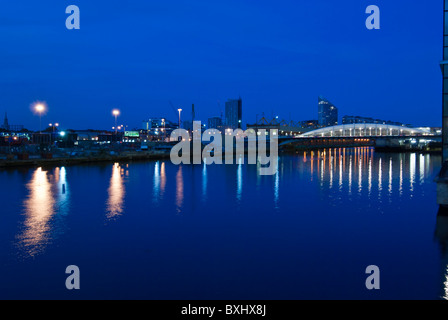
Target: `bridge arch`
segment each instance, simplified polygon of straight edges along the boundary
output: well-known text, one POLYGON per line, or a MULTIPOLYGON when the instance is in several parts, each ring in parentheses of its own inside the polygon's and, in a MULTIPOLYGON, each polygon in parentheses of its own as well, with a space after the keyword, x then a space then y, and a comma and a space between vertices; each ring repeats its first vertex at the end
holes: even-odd
POLYGON ((362 137, 385 136, 407 136, 430 135, 430 132, 420 129, 393 125, 381 124, 370 124, 358 123, 356 124, 351 124, 332 126, 310 131, 300 135, 299 137, 362 137))

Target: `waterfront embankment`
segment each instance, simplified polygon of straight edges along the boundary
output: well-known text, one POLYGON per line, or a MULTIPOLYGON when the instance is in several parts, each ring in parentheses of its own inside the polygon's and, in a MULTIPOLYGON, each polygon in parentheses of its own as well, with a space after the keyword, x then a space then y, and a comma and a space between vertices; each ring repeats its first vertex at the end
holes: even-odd
POLYGON ((6 159, 0 160, 0 168, 19 167, 53 166, 84 164, 90 163, 107 162, 124 162, 131 161, 154 160, 164 159, 169 158, 169 153, 165 152, 150 151, 146 152, 131 152, 115 155, 99 155, 91 156, 69 157, 61 157, 49 159, 41 158, 30 158, 25 160, 13 159, 10 160, 6 159))

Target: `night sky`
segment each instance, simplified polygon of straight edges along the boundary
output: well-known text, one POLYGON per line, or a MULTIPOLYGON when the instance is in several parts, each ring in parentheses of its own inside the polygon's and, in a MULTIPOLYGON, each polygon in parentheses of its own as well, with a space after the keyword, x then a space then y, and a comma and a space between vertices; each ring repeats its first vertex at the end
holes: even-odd
POLYGON ((163 117, 177 121, 169 102, 184 109, 183 120, 191 118, 191 104, 195 103, 196 117, 205 121, 208 117, 219 116, 227 98, 243 98, 243 123, 251 123, 264 112, 266 117, 278 116, 282 119, 304 120, 317 119, 317 98, 322 95, 339 107, 339 115, 359 115, 410 123, 417 126, 441 126, 441 74, 439 64, 442 57, 442 1, 390 0, 316 0, 312 1, 292 0, 218 0, 108 1, 102 0, 38 1, 24 0, 20 1, 4 1, 0 7, 0 123, 6 110, 11 124, 22 124, 33 131, 39 128, 39 118, 30 111, 32 101, 45 101, 50 108, 41 123, 59 122, 62 128, 85 129, 89 128, 110 129, 115 124, 111 110, 118 107, 122 112, 119 123, 138 128, 144 118, 163 117), (373 3, 381 8, 381 30, 367 30, 365 8, 373 3), (73 4, 79 6, 81 13, 81 30, 67 30, 65 7, 73 4))

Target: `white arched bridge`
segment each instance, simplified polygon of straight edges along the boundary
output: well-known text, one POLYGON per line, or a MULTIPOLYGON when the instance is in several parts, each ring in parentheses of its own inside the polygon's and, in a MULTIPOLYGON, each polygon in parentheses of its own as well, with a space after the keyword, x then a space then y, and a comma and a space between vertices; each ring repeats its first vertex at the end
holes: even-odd
POLYGON ((345 125, 340 125, 327 127, 307 132, 298 137, 367 137, 390 136, 419 136, 432 135, 428 130, 399 126, 382 124, 349 124, 345 125))
POLYGON ((441 143, 441 136, 432 134, 429 129, 413 128, 393 125, 381 124, 349 124, 347 125, 341 125, 326 127, 311 131, 292 137, 287 137, 283 136, 279 137, 279 148, 284 149, 298 150, 296 149, 347 147, 374 147, 377 149, 397 149, 401 150, 408 149, 424 149, 431 145, 441 143))

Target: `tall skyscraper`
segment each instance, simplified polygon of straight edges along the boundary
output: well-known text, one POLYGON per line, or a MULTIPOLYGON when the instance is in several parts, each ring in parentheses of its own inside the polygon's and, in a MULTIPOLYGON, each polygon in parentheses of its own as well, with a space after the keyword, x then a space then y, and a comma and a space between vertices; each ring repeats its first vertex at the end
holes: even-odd
POLYGON ((242 101, 241 97, 238 99, 228 99, 225 105, 226 126, 233 129, 242 128, 242 101))
POLYGON ((318 123, 320 127, 324 127, 338 125, 338 109, 330 102, 326 99, 320 96, 319 95, 318 102, 318 123))
POLYGON ((443 21, 444 27, 443 36, 443 61, 441 62, 441 66, 443 77, 443 96, 442 127, 443 125, 442 132, 443 154, 442 158, 444 162, 448 160, 448 0, 444 0, 444 14, 443 21))

